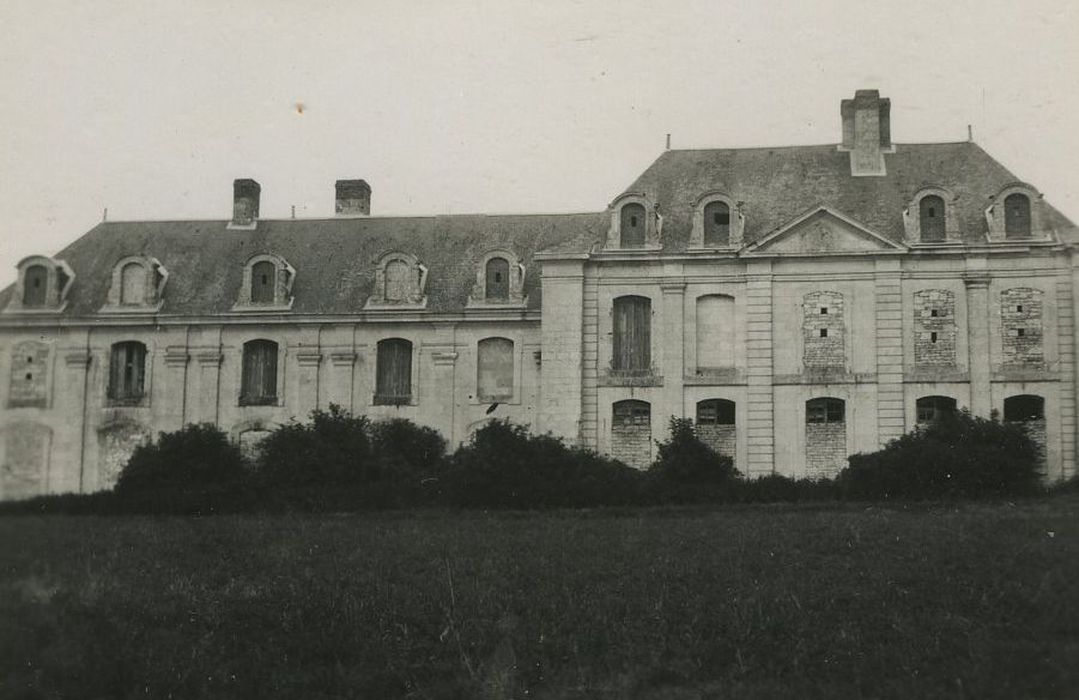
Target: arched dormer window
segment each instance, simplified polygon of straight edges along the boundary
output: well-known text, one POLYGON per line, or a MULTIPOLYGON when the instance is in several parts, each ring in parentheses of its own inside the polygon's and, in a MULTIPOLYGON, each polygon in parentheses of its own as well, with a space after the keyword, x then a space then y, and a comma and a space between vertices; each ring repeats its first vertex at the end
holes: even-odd
POLYGON ((395 251, 383 255, 376 263, 374 288, 364 308, 393 308, 410 307, 423 308, 427 305, 425 292, 428 269, 411 254, 395 251))
POLYGON ((741 211, 741 204, 725 193, 712 191, 700 196, 694 204, 692 229, 690 234, 689 249, 736 248, 742 246, 745 218, 741 211))
POLYGON ((468 307, 478 307, 483 308, 495 306, 499 307, 510 306, 516 307, 523 306, 526 301, 523 290, 525 275, 525 268, 521 263, 517 255, 505 248, 488 251, 478 262, 476 272, 476 279, 468 301, 468 307))
POLYGON ((643 194, 628 193, 618 197, 609 207, 611 219, 605 248, 609 250, 655 250, 661 247, 662 218, 659 214, 656 205, 643 194))
POLYGON ((296 274, 295 269, 282 257, 272 254, 259 254, 250 258, 245 263, 239 298, 233 310, 249 310, 254 311, 263 310, 278 311, 290 309, 293 303, 293 298, 291 292, 296 274))
POLYGON ((168 278, 168 272, 156 258, 140 255, 126 257, 117 262, 113 269, 112 279, 106 303, 101 312, 143 312, 159 310, 163 302, 163 291, 168 278))
POLYGON ((916 191, 903 213, 906 243, 913 245, 928 243, 935 244, 959 242, 959 234, 958 219, 955 210, 955 196, 949 191, 939 186, 928 186, 916 191))
POLYGON ((66 307, 67 295, 76 276, 66 262, 44 256, 31 256, 17 263, 18 275, 15 287, 15 292, 4 311, 9 312, 44 313, 57 313, 66 307))
POLYGON ((1042 195, 1031 186, 1025 183, 1014 183, 1005 187, 992 198, 994 202, 985 210, 990 241, 999 242, 1021 240, 1048 240, 1052 233, 1043 220, 1043 206, 1042 195))

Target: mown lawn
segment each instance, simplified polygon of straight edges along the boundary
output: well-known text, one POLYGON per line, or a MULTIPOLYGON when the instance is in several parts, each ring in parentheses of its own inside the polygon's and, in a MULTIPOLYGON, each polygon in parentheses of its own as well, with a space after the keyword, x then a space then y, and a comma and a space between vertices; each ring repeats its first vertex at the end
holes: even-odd
POLYGON ((317 516, 236 516, 205 518, 13 516, 0 519, 0 698, 245 697, 470 698, 1075 697, 1079 690, 1079 498, 1072 496, 1010 504, 943 506, 759 506, 715 509, 524 513, 434 512, 317 516))

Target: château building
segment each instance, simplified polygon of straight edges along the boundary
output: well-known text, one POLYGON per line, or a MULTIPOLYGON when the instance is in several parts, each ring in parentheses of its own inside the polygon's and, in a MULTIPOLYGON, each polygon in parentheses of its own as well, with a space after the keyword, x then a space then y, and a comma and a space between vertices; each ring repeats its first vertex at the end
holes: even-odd
POLYGON ((645 467, 672 416, 692 417, 705 438, 749 474, 835 475, 850 454, 875 449, 905 432, 959 408, 1025 424, 1044 448, 1044 471, 1053 481, 1075 473, 1079 264, 1076 226, 974 142, 897 144, 890 139, 890 102, 871 89, 842 102, 839 144, 735 149, 667 150, 602 211, 581 214, 382 217, 371 214, 371 189, 364 180, 339 180, 333 218, 271 220, 259 218, 260 186, 250 179, 235 180, 233 215, 227 220, 102 222, 55 256, 35 255, 19 262, 17 282, 0 294, 0 498, 109 488, 136 444, 189 423, 213 422, 250 452, 273 427, 333 403, 370 417, 401 416, 439 429, 454 446, 491 418, 508 418, 645 467))

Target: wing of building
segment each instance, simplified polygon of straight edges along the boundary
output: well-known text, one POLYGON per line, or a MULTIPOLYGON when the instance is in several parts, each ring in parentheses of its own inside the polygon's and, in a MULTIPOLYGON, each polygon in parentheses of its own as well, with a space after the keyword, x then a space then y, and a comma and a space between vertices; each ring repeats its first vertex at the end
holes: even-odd
POLYGON ((1076 226, 973 142, 895 145, 890 138, 890 103, 875 91, 861 91, 841 104, 842 137, 839 144, 747 149, 668 150, 603 210, 579 215, 384 217, 370 215, 371 189, 363 180, 338 180, 333 219, 269 220, 259 218, 260 186, 252 180, 235 180, 233 216, 228 220, 101 223, 54 257, 34 256, 19 262, 17 283, 0 294, 0 498, 109 488, 136 444, 188 423, 214 422, 248 450, 280 423, 334 403, 359 414, 406 417, 437 428, 455 445, 491 418, 507 417, 644 467, 672 415, 692 417, 703 436, 748 474, 835 475, 850 454, 871 449, 959 407, 1024 423, 1044 446, 1047 479, 1075 474, 1077 305, 1076 226))

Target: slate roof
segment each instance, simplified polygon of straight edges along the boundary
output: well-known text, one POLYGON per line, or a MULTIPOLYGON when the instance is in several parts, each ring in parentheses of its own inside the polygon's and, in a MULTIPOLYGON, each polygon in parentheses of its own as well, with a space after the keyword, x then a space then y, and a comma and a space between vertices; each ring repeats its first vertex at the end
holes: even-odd
MULTIPOLYGON (((663 223, 663 248, 670 253, 685 250, 689 238, 694 202, 707 191, 718 190, 741 202, 746 220, 744 243, 751 243, 786 224, 815 205, 823 205, 847 215, 889 239, 901 243, 905 234, 902 213, 918 189, 932 185, 943 187, 957 197, 955 206, 964 240, 984 243, 987 225, 983 213, 999 190, 1020 180, 973 142, 920 144, 897 144, 895 153, 885 154, 887 175, 876 177, 851 177, 848 152, 838 151, 835 144, 828 145, 731 149, 672 150, 664 152, 624 192, 645 194, 660 207, 663 223)), ((1047 224, 1063 232, 1076 226, 1051 206, 1046 207, 1047 224)))
MULTIPOLYGON (((229 313, 238 297, 244 264, 254 254, 273 253, 283 257, 297 270, 293 288, 293 313, 354 313, 362 309, 373 288, 377 259, 386 252, 401 251, 413 254, 429 269, 427 283, 428 311, 451 312, 463 310, 475 282, 477 268, 484 253, 499 247, 515 252, 526 267, 524 288, 530 310, 539 308, 541 289, 538 266, 532 263, 534 251, 582 236, 593 237, 608 224, 605 213, 552 215, 463 215, 424 217, 365 217, 361 218, 260 220, 254 230, 227 229, 227 221, 102 222, 54 257, 67 261, 76 274, 62 317, 95 314, 105 303, 115 263, 126 256, 143 254, 157 258, 169 271, 161 314, 229 313)), ((12 286, 0 293, 0 309, 6 304, 13 290, 12 286)))

